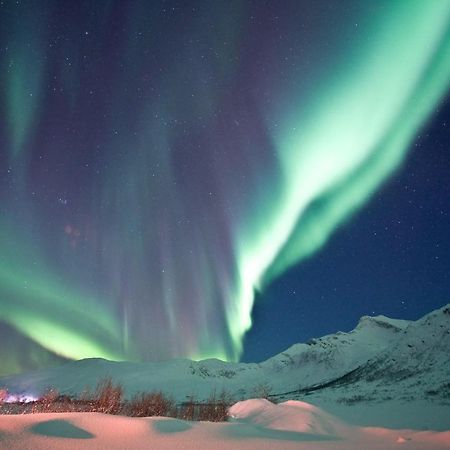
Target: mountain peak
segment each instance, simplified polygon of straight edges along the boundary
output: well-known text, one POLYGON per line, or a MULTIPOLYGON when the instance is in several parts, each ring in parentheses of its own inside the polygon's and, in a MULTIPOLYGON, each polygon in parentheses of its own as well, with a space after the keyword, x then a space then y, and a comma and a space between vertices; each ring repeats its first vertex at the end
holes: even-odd
POLYGON ((399 319, 394 319, 387 317, 383 315, 371 316, 366 315, 361 317, 356 328, 356 329, 360 329, 370 327, 374 327, 388 329, 392 330, 397 332, 402 331, 411 323, 411 321, 399 319))

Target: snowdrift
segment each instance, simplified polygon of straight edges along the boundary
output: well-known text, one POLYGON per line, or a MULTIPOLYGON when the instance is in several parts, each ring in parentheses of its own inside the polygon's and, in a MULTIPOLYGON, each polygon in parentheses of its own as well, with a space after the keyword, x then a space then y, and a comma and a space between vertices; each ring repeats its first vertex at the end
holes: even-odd
POLYGON ((400 444, 409 449, 421 450, 450 449, 450 432, 419 432, 411 430, 399 430, 352 427, 308 403, 291 401, 275 405, 266 400, 254 399, 236 403, 230 409, 231 421, 226 423, 191 422, 164 418, 133 418, 92 413, 33 414, 0 417, 0 447, 11 450, 92 449, 146 449, 150 448, 167 449, 274 449, 345 449, 350 450, 363 449, 398 449, 400 444))

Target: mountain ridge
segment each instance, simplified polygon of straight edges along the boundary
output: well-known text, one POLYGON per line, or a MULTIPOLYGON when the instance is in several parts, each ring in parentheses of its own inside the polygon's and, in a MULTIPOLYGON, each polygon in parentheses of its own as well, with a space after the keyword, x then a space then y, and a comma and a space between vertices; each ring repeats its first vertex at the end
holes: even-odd
POLYGON ((378 402, 400 397, 406 400, 424 399, 445 404, 450 403, 450 358, 448 350, 450 346, 450 303, 415 321, 388 318, 384 316, 362 316, 354 330, 347 332, 339 332, 294 345, 261 363, 229 363, 214 358, 197 362, 186 359, 178 359, 161 362, 142 363, 114 362, 99 358, 95 358, 73 361, 51 368, 13 376, 0 378, 0 387, 15 395, 37 397, 50 387, 55 388, 62 394, 78 395, 88 387, 93 390, 100 378, 111 377, 114 382, 121 383, 128 398, 140 391, 161 390, 181 402, 192 396, 204 401, 214 391, 218 392, 225 390, 236 400, 260 396, 265 396, 278 401, 286 399, 300 400, 306 396, 319 399, 324 398, 350 404, 357 401, 378 402))

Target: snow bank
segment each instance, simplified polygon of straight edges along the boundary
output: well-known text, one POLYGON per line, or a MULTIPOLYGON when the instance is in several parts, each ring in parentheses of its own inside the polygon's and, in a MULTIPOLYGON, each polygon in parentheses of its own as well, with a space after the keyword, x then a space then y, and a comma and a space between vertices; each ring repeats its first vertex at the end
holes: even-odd
POLYGON ((280 404, 274 404, 267 400, 263 399, 254 399, 238 402, 229 409, 229 413, 232 418, 254 425, 268 429, 286 431, 306 433, 317 436, 340 437, 349 432, 349 427, 336 418, 309 403, 291 400, 280 404))
POLYGON ((227 423, 190 422, 165 418, 134 418, 93 413, 61 413, 0 416, 0 449, 40 450, 61 449, 65 450, 104 449, 198 449, 287 449, 345 449, 350 450, 363 449, 396 449, 433 450, 450 448, 450 432, 419 432, 411 430, 394 430, 383 428, 362 428, 349 426, 318 408, 303 402, 289 401, 279 405, 275 405, 265 400, 255 399, 237 403, 230 409, 233 420, 227 423))

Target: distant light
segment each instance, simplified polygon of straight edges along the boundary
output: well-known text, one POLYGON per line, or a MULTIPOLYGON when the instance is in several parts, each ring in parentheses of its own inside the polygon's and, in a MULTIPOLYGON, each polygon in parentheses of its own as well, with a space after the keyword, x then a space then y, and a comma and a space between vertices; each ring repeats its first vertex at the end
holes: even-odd
POLYGON ((37 401, 39 398, 31 394, 8 394, 5 400, 3 401, 6 403, 14 403, 18 402, 27 403, 37 401))

